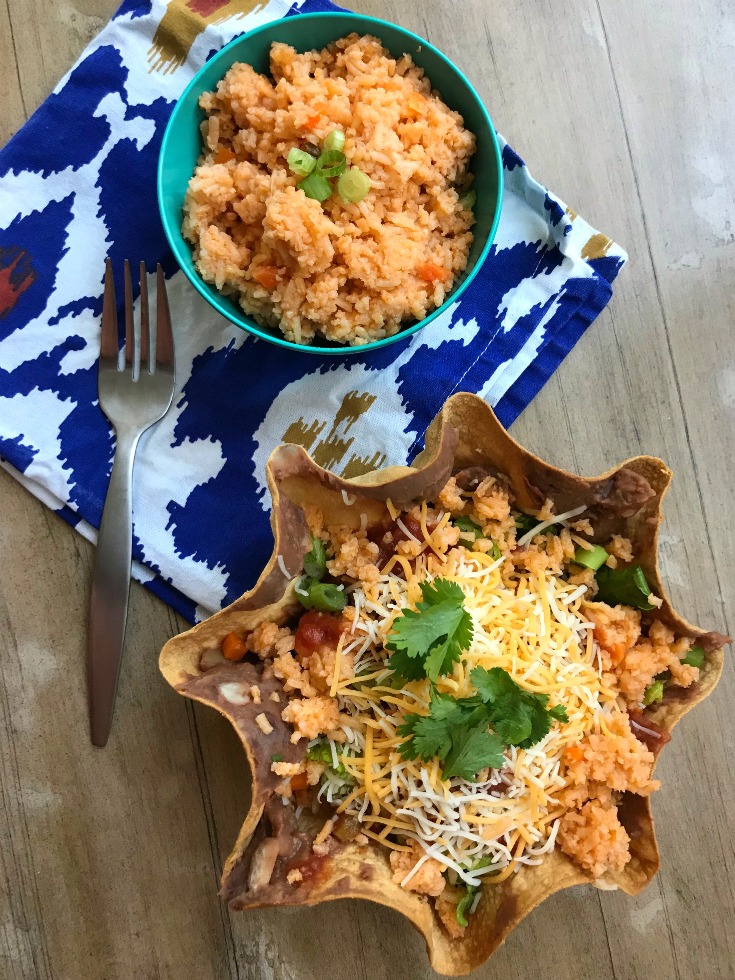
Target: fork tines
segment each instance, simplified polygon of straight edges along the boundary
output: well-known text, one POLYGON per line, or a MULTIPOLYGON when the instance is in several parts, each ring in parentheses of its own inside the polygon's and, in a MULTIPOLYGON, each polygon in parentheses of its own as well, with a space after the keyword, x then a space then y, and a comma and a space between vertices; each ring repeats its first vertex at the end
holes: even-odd
POLYGON ((118 325, 118 318, 112 262, 109 257, 106 262, 103 303, 100 366, 110 367, 111 360, 115 362, 118 371, 122 371, 127 364, 132 366, 133 379, 138 380, 142 366, 151 374, 155 374, 157 369, 171 369, 173 365, 173 340, 170 315, 164 274, 160 263, 157 264, 156 322, 153 331, 150 327, 147 273, 145 263, 141 261, 139 271, 140 299, 140 319, 135 319, 132 277, 129 260, 124 261, 124 342, 121 347, 118 325))

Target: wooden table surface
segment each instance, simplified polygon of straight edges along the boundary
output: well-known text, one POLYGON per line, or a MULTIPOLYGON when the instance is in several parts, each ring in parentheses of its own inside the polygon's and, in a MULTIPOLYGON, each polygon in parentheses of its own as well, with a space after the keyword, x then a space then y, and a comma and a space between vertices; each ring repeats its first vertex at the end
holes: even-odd
MULTIPOLYGON (((735 6, 728 0, 354 0, 355 9, 399 22, 431 39, 465 70, 484 98, 498 127, 538 176, 576 210, 627 248, 631 260, 617 281, 613 300, 512 430, 528 447, 563 467, 593 474, 632 454, 660 454, 676 472, 662 531, 662 564, 673 600, 687 617, 706 627, 734 632, 735 504, 730 484, 735 456, 735 87, 735 6)), ((230 914, 216 896, 219 871, 243 815, 247 766, 228 724, 174 695, 157 674, 157 652, 166 639, 185 626, 159 601, 134 584, 115 726, 106 751, 93 750, 88 740, 84 664, 92 547, 6 475, 0 472, 0 651, 0 977, 5 978, 214 978, 372 980, 432 977, 420 938, 400 916, 366 903, 337 903, 314 909, 230 914)), ((735 678, 728 662, 720 688, 679 727, 658 768, 664 785, 653 801, 663 862, 660 874, 638 899, 581 887, 554 897, 521 924, 478 978, 735 978, 735 821, 735 733, 732 725, 735 678)), ((112 13, 117 0, 0 0, 0 144, 19 128, 112 13)))

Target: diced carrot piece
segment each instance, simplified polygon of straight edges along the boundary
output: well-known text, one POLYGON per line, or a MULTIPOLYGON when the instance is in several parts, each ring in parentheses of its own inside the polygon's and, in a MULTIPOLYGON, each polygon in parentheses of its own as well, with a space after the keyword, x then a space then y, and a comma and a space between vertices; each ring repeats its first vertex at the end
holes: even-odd
POLYGON ((248 651, 247 645, 240 635, 233 631, 225 636, 221 642, 221 648, 223 656, 230 661, 238 661, 242 659, 248 651))
POLYGON ((564 754, 567 759, 574 761, 581 761, 584 756, 584 752, 582 748, 579 744, 574 744, 567 747, 564 754))
POLYGON ((415 113, 422 113, 425 107, 425 98, 418 93, 413 92, 409 96, 407 102, 408 108, 415 113))
POLYGON ((449 271, 442 267, 432 262, 426 262, 419 266, 416 271, 420 278, 428 283, 437 282, 445 282, 449 279, 450 275, 449 271))
POLYGON ((272 291, 276 288, 279 282, 279 271, 277 267, 271 266, 260 266, 253 271, 253 278, 263 286, 267 290, 272 291))
POLYGON ((217 150, 214 160, 215 163, 219 164, 223 164, 235 159, 236 159, 236 154, 229 148, 223 145, 220 145, 217 150))
POLYGON ((306 770, 291 777, 290 783, 292 792, 296 792, 308 788, 308 776, 306 770))
POLYGON ((312 113, 306 118, 305 123, 305 127, 312 130, 316 128, 321 118, 321 113, 317 112, 316 113, 312 113))

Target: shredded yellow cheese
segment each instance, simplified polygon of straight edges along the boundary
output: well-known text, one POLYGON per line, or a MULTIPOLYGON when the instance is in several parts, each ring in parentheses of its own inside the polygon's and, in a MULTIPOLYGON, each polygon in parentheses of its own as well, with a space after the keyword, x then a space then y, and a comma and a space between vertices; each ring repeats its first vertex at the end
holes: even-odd
MULTIPOLYGON (((547 573, 504 575, 498 562, 486 553, 455 549, 443 567, 432 555, 422 555, 412 563, 403 555, 391 557, 376 583, 366 586, 352 645, 363 645, 364 666, 370 668, 358 677, 339 681, 340 647, 330 690, 337 695, 353 729, 350 752, 342 756, 344 766, 357 783, 337 809, 355 815, 369 836, 398 851, 408 847, 390 837, 418 839, 434 858, 471 878, 466 869, 482 855, 492 861, 492 882, 502 881, 523 863, 535 863, 553 847, 559 817, 564 811, 555 795, 566 785, 560 771, 564 749, 598 727, 607 730, 605 715, 617 711, 614 692, 603 684, 591 631, 582 611, 583 590, 547 573), (428 712, 429 681, 412 681, 399 690, 379 681, 390 676, 384 646, 396 615, 420 599, 419 582, 434 574, 459 584, 465 595, 465 608, 473 618, 474 640, 450 676, 439 678, 438 690, 462 698, 475 694, 470 675, 475 667, 501 667, 530 692, 548 694, 550 706, 564 704, 569 722, 555 722, 547 737, 528 749, 507 747, 504 767, 485 783, 443 779, 440 760, 403 759, 399 749, 404 739, 396 731, 407 714, 428 712), (404 572, 402 578, 395 574, 396 565, 404 572)), ((449 518, 444 514, 432 534, 428 534, 426 505, 420 507, 424 546, 436 550, 434 537, 449 518)))

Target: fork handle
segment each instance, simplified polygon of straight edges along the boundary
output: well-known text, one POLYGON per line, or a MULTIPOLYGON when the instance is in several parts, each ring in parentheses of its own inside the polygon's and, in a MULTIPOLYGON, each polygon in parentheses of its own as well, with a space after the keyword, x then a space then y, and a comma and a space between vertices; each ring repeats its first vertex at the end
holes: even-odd
POLYGON ((132 486, 133 464, 140 433, 121 429, 117 433, 117 445, 98 536, 91 594, 88 658, 89 696, 91 739, 94 745, 102 747, 107 742, 111 726, 125 633, 129 598, 132 540, 132 486))

